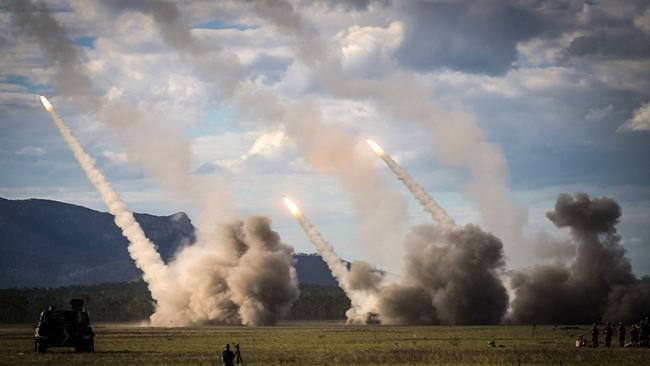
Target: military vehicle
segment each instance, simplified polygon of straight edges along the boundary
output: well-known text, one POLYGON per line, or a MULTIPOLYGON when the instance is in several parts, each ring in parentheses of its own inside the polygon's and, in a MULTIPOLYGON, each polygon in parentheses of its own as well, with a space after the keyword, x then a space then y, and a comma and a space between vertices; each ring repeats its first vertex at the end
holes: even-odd
POLYGON ((40 319, 34 334, 34 338, 35 352, 44 353, 51 347, 74 347, 76 352, 94 352, 94 333, 90 325, 90 320, 87 312, 83 308, 85 302, 81 299, 74 299, 70 301, 71 306, 71 310, 60 310, 51 306, 41 313, 40 319))

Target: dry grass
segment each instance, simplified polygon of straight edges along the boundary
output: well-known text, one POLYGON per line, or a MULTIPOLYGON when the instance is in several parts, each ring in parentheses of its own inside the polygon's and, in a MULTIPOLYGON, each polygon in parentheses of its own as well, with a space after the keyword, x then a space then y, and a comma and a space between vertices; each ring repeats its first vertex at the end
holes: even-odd
POLYGON ((251 328, 241 327, 211 327, 168 329, 119 326, 96 326, 96 354, 76 354, 70 349, 56 349, 46 355, 34 354, 30 326, 0 327, 0 364, 105 365, 218 365, 220 352, 225 343, 241 343, 246 365, 644 365, 650 365, 650 349, 575 349, 572 344, 577 334, 587 334, 587 326, 580 329, 557 329, 539 326, 533 338, 530 327, 508 326, 463 327, 391 327, 385 326, 351 327, 333 324, 305 325, 288 324, 284 326, 251 328), (504 348, 489 348, 486 343, 493 339, 504 348))

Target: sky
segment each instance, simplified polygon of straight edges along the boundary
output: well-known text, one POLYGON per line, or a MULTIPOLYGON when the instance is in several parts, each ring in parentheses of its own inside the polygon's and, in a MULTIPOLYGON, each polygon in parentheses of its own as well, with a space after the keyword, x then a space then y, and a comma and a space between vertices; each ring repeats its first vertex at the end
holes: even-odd
POLYGON ((269 216, 282 239, 301 253, 315 250, 282 203, 282 194, 290 195, 343 258, 367 260, 391 271, 400 271, 403 241, 412 226, 432 220, 363 141, 373 137, 460 224, 475 223, 502 238, 510 269, 572 259, 568 231, 555 228, 546 216, 560 193, 584 192, 593 197, 611 197, 621 205, 623 214, 618 228, 636 274, 650 274, 650 7, 648 1, 303 1, 47 1, 41 2, 1 0, 0 13, 0 197, 11 199, 46 198, 107 210, 40 104, 38 94, 47 95, 132 211, 168 215, 184 210, 199 227, 256 214, 269 216))

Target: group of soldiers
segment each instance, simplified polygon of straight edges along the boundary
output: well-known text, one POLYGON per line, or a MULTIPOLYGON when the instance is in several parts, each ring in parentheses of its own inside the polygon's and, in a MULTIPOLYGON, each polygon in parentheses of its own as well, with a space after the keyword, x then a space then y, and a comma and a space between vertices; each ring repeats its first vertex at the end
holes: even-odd
MULTIPOLYGON (((619 347, 650 347, 650 322, 648 316, 637 324, 633 324, 629 332, 630 336, 630 341, 626 344, 626 329, 622 322, 619 322, 616 328, 618 339, 619 347)), ((610 347, 615 330, 611 323, 609 321, 602 330, 602 334, 604 335, 604 347, 610 347)), ((591 344, 588 346, 595 348, 599 346, 599 337, 601 332, 596 323, 592 325, 591 332, 591 344)), ((576 341, 576 347, 587 347, 588 345, 585 339, 580 335, 576 341)))
POLYGON ((230 344, 226 344, 223 352, 222 353, 222 360, 224 366, 234 366, 234 364, 243 364, 243 360, 241 355, 240 348, 239 344, 235 344, 235 352, 230 350, 230 344))

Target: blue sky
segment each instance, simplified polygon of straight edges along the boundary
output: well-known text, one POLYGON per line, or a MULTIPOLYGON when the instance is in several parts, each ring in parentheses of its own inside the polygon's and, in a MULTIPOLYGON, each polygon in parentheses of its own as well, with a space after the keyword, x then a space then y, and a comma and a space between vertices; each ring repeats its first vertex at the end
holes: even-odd
POLYGON ((584 192, 616 199, 624 210, 619 229, 637 274, 650 274, 650 41, 650 9, 647 2, 583 1, 511 2, 420 1, 404 2, 366 1, 190 2, 47 1, 42 5, 25 2, 16 10, 0 9, 0 196, 13 199, 49 198, 105 210, 103 203, 78 166, 38 101, 37 94, 47 94, 132 210, 167 215, 181 210, 189 213, 196 225, 257 213, 270 216, 283 240, 302 252, 313 252, 312 246, 282 205, 281 194, 290 194, 343 257, 370 260, 382 267, 399 270, 402 240, 412 225, 430 220, 404 188, 363 145, 365 137, 374 137, 460 223, 477 223, 502 236, 512 267, 565 259, 540 255, 539 231, 561 242, 569 233, 555 229, 545 217, 560 193, 584 192), (376 186, 350 172, 343 151, 380 183, 376 186), (498 222, 515 220, 521 215, 523 237, 498 222), (422 99, 409 106, 403 91, 422 99), (480 141, 480 146, 464 145, 465 138, 480 141), (359 203, 362 197, 371 197, 377 191, 374 201, 359 203), (492 161, 504 158, 504 167, 492 161))

